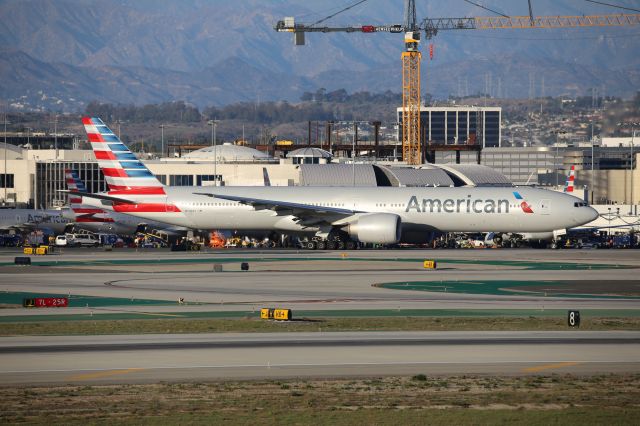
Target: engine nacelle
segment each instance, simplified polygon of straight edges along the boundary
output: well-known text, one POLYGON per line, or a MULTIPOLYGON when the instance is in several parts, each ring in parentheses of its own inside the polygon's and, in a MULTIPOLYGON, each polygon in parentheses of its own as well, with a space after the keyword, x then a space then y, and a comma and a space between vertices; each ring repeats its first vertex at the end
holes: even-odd
POLYGON ((550 241, 554 239, 554 232, 537 232, 533 233, 523 233, 522 236, 523 239, 529 241, 550 241))
POLYGON ((356 221, 348 225, 346 230, 350 236, 355 238, 364 243, 394 244, 400 241, 401 233, 401 219, 398 215, 387 213, 372 213, 360 215, 356 221))

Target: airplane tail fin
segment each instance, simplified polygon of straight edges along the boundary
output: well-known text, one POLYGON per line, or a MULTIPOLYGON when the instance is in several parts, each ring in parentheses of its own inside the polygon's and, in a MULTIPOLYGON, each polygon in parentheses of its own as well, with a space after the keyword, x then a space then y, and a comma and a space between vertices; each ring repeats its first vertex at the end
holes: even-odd
POLYGON ((565 185, 564 192, 569 193, 573 193, 574 189, 575 171, 575 167, 576 166, 572 165, 565 185))
MULTIPOLYGON (((75 171, 69 169, 65 169, 65 178, 68 190, 78 192, 82 192, 86 194, 87 190, 84 184, 79 178, 75 171)), ((72 209, 79 207, 82 203, 82 197, 74 194, 69 194, 69 204, 72 209)))
POLYGON ((99 118, 83 117, 82 120, 90 143, 99 166, 105 177, 109 190, 109 195, 165 195, 164 186, 151 172, 120 140, 99 118))
POLYGON ((68 190, 75 192, 69 195, 69 206, 74 213, 76 222, 95 222, 114 221, 108 218, 108 214, 102 209, 90 206, 84 205, 82 197, 76 193, 89 193, 84 183, 76 172, 70 169, 65 169, 65 179, 67 184, 68 190))

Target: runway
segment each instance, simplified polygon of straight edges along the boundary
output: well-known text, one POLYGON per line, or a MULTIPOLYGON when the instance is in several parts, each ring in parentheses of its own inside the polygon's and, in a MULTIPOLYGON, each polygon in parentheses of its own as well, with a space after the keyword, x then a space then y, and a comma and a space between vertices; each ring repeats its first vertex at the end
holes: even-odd
POLYGON ((587 374, 640 372, 640 332, 391 332, 220 334, 62 337, 58 336, 16 337, 3 338, 0 342, 0 382, 6 385, 85 383, 89 384, 126 383, 145 383, 161 381, 199 381, 227 379, 313 377, 346 377, 421 374, 433 375, 474 374, 514 375, 560 373, 587 374))

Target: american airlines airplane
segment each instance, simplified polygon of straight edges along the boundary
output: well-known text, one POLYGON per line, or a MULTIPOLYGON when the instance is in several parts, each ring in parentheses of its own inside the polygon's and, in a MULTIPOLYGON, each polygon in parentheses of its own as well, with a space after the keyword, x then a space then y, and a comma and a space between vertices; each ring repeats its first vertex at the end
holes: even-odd
MULTIPOLYGON (((73 194, 69 198, 69 211, 64 215, 74 222, 77 227, 93 232, 100 233, 111 233, 121 235, 132 235, 138 232, 145 232, 148 230, 160 230, 172 235, 184 235, 189 230, 183 227, 170 225, 165 223, 141 219, 141 218, 83 204, 82 197, 73 194)), ((65 179, 69 190, 79 193, 88 194, 86 187, 75 171, 67 169, 65 172, 65 179)))
POLYGON ((372 188, 350 187, 175 187, 163 185, 99 118, 84 117, 83 122, 100 168, 105 176, 109 189, 106 193, 88 195, 74 192, 84 198, 83 203, 108 208, 138 217, 196 229, 232 229, 246 231, 272 231, 287 234, 310 234, 331 242, 352 240, 368 243, 428 242, 433 232, 483 232, 488 230, 504 233, 551 233, 587 223, 598 217, 597 212, 580 199, 571 195, 534 188, 490 187, 380 187, 372 188))
POLYGON ((12 231, 25 232, 37 230, 41 230, 51 234, 57 235, 63 233, 67 227, 72 224, 70 219, 66 217, 64 210, 45 210, 23 209, 0 209, 0 231, 12 231))

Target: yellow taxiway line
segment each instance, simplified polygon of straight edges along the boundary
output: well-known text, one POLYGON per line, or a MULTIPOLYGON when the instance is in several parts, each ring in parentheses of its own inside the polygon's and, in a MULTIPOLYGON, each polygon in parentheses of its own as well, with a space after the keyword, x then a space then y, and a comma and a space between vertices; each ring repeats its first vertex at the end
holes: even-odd
POLYGON ((532 367, 527 368, 523 369, 523 372, 538 372, 547 370, 556 369, 573 366, 578 365, 583 363, 579 362, 559 362, 561 363, 548 364, 532 367))
POLYGON ((81 374, 68 377, 67 381, 68 380, 88 380, 107 377, 119 375, 128 374, 144 370, 144 368, 128 368, 130 369, 109 370, 90 373, 81 374))

